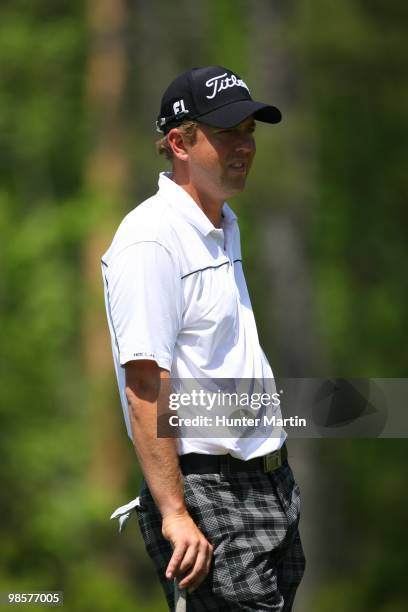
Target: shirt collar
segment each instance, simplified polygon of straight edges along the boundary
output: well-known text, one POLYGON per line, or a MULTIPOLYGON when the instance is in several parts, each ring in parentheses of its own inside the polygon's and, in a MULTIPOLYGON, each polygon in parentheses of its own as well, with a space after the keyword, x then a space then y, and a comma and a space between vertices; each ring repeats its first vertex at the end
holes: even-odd
MULTIPOLYGON (((172 172, 161 172, 158 183, 159 187, 159 195, 163 197, 168 203, 192 225, 198 229, 205 237, 216 229, 209 219, 189 194, 180 186, 171 180, 172 172)), ((237 217, 228 204, 224 203, 222 210, 224 221, 224 227, 235 222, 237 217)))

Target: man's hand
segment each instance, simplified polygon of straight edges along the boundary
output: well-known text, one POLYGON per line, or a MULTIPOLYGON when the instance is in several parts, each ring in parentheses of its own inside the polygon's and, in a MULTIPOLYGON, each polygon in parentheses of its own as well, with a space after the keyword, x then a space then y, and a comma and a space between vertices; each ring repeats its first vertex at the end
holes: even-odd
POLYGON ((174 550, 166 571, 166 576, 169 580, 174 577, 179 577, 184 575, 183 579, 179 582, 179 588, 183 589, 187 588, 190 594, 203 582, 209 571, 213 552, 213 547, 207 540, 195 523, 187 511, 183 512, 168 514, 163 518, 162 529, 163 536, 172 544, 174 550))
POLYGON ((152 360, 129 361, 126 365, 126 393, 129 405, 129 411, 135 448, 149 489, 163 518, 162 527, 163 536, 173 545, 173 554, 166 571, 166 578, 180 578, 179 588, 186 588, 191 592, 197 588, 208 574, 212 558, 213 548, 196 525, 186 509, 184 498, 183 476, 180 469, 177 447, 177 439, 157 438, 157 419, 158 403, 168 408, 170 391, 170 373, 162 369, 152 360))

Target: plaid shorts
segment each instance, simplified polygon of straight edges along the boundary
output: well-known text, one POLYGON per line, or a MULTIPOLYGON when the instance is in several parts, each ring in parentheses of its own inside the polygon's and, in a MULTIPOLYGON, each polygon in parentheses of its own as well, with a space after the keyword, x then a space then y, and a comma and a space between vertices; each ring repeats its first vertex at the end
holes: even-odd
MULTIPOLYGON (((252 472, 229 474, 190 474, 184 477, 186 505, 192 517, 214 548, 211 570, 202 584, 191 594, 187 594, 187 612, 259 612, 264 611, 291 612, 296 590, 304 574, 305 560, 298 530, 300 506, 300 492, 289 465, 286 460, 281 467, 270 473, 252 472)), ((172 554, 172 546, 161 534, 162 519, 145 482, 143 484, 137 514, 146 549, 155 566, 166 595, 170 611, 174 611, 174 582, 165 578, 165 570, 172 554)))

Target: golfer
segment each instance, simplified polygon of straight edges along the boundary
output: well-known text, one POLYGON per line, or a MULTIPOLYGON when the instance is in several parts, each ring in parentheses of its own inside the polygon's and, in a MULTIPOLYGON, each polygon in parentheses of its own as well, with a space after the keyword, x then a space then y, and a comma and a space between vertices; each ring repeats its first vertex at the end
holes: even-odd
MULTIPOLYGON (((247 436, 232 428, 230 435, 219 436, 214 428, 207 436, 161 437, 157 430, 157 406, 168 405, 173 381, 208 381, 208 388, 217 387, 217 381, 261 381, 263 390, 274 390, 273 374, 260 345, 244 276, 237 217, 225 201, 242 192, 255 155, 255 126, 258 121, 276 125, 282 118, 278 108, 252 100, 247 83, 231 70, 217 66, 190 69, 173 80, 163 95, 156 125, 162 136, 157 149, 171 164, 173 170, 160 174, 158 192, 135 208, 124 218, 102 260, 106 305, 116 371, 127 432, 134 445, 145 478, 138 498, 115 513, 123 521, 135 508, 147 551, 155 566, 171 611, 175 609, 175 590, 184 594, 187 611, 282 611, 289 612, 304 571, 304 557, 298 530, 300 503, 299 490, 287 460, 286 434, 281 427, 247 436)), ((197 415, 206 413, 205 408, 189 406, 197 415)))

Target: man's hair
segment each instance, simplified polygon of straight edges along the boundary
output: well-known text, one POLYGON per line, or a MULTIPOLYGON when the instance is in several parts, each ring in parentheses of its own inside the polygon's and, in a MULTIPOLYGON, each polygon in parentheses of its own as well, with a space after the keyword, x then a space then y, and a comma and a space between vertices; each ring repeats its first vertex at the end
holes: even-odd
MULTIPOLYGON (((191 145, 195 144, 196 138, 196 131, 198 126, 198 122, 191 120, 186 120, 181 123, 178 127, 182 132, 184 138, 187 143, 191 145)), ((166 135, 160 139, 156 143, 156 148, 159 154, 164 156, 166 159, 171 161, 174 157, 172 149, 169 143, 166 135)))

